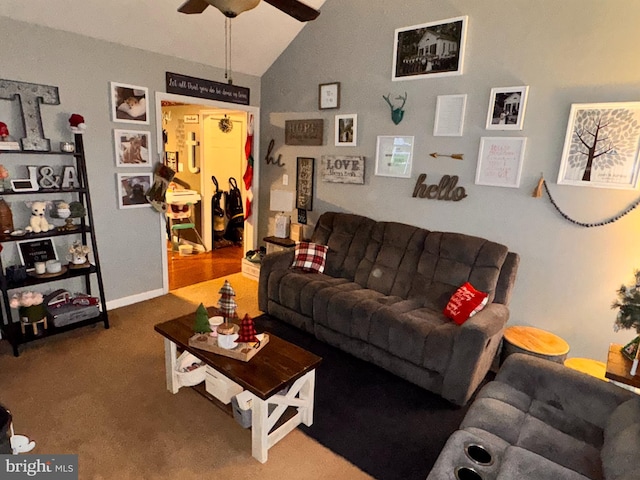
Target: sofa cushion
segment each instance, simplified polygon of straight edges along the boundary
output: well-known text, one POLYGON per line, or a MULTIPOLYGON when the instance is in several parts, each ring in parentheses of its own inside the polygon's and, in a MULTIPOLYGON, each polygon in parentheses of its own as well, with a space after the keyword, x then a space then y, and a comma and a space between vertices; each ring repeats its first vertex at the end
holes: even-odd
POLYGON ((487 304, 488 298, 487 294, 477 290, 469 282, 465 282, 461 287, 456 290, 447 304, 443 312, 447 317, 452 319, 456 324, 461 325, 479 311, 487 304))
POLYGON ((611 415, 605 428, 604 445, 601 454, 603 467, 607 480, 618 480, 637 479, 640 475, 640 455, 639 451, 640 433, 640 398, 634 398, 621 404, 611 415))
POLYGON ((323 289, 342 284, 348 281, 342 278, 335 278, 319 273, 306 273, 294 270, 288 270, 287 273, 280 278, 275 291, 270 292, 270 299, 275 301, 281 305, 309 317, 313 317, 313 301, 317 293, 323 289))
POLYGON ((505 450, 504 457, 501 462, 500 470, 496 480, 575 480, 592 480, 596 477, 591 477, 585 476, 571 469, 549 460, 523 448, 511 446, 505 450))
POLYGON ((414 308, 407 310, 407 306, 415 306, 415 301, 408 300, 404 302, 399 302, 387 308, 380 309, 372 316, 370 329, 369 342, 379 348, 390 353, 395 356, 415 364, 440 373, 444 373, 449 364, 456 337, 459 327, 448 320, 442 313, 425 308, 414 308))
POLYGON ((305 272, 320 273, 324 272, 328 247, 324 245, 320 245, 312 242, 297 242, 294 251, 294 259, 291 267, 305 272))
POLYGON ((409 293, 410 297, 419 297, 424 298, 424 306, 442 311, 453 293, 458 287, 466 282, 470 282, 477 289, 488 294, 488 303, 492 302, 494 297, 500 272, 508 253, 507 247, 481 238, 457 233, 437 232, 430 232, 426 237, 418 262, 416 271, 412 278, 412 285, 409 293))

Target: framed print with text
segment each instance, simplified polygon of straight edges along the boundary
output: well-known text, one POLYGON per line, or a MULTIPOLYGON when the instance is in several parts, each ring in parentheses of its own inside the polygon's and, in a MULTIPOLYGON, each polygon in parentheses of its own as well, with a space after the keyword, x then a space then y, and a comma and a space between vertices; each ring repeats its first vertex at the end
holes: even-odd
POLYGON ((336 109, 340 107, 340 82, 332 82, 334 83, 320 84, 319 87, 319 109, 336 109))
POLYGON ((407 178, 411 178, 412 161, 414 140, 414 136, 377 136, 375 176, 385 176, 407 178))
POLYGON ((480 143, 479 153, 477 165, 475 183, 480 185, 519 188, 526 143, 526 137, 482 137, 480 143))

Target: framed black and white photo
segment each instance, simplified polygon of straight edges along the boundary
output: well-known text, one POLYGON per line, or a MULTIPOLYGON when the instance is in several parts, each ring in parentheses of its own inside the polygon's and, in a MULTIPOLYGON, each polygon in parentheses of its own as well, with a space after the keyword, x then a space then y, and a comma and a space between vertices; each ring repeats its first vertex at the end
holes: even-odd
POLYGON ((147 167, 151 165, 151 144, 149 131, 123 130, 114 129, 115 158, 117 167, 147 167))
POLYGON ((142 124, 149 124, 149 93, 146 87, 137 86, 114 82, 110 82, 110 89, 112 112, 112 121, 116 122, 142 124))
POLYGON ((491 130, 522 130, 525 113, 529 86, 518 86, 516 87, 510 87, 492 88, 491 93, 486 124, 486 129, 491 130))
POLYGON ((613 103, 574 104, 571 106, 557 183, 559 184, 619 189, 636 189, 638 185, 640 129, 640 102, 621 102, 613 103))
POLYGON ((35 240, 26 240, 16 242, 21 263, 25 266, 28 271, 34 269, 36 262, 45 262, 49 260, 58 260, 58 256, 52 238, 48 237, 35 240))
POLYGON ((142 174, 127 174, 117 173, 118 195, 118 205, 120 209, 129 208, 150 207, 151 205, 145 195, 152 183, 152 173, 142 174))
POLYGON ((377 136, 377 142, 375 176, 385 176, 407 178, 411 177, 414 136, 377 136))
POLYGON ((482 137, 480 143, 475 182, 478 185, 518 188, 520 184, 521 175, 526 144, 526 137, 482 137))
POLYGON ((319 104, 319 109, 336 109, 340 107, 340 82, 331 82, 333 83, 319 84, 319 96, 318 100, 319 104))
POLYGON ((357 114, 346 114, 344 115, 335 115, 335 146, 357 146, 357 114))
POLYGON ((392 80, 396 81, 401 80, 457 75, 461 75, 463 71, 463 65, 467 24, 467 16, 453 18, 395 29, 392 80))

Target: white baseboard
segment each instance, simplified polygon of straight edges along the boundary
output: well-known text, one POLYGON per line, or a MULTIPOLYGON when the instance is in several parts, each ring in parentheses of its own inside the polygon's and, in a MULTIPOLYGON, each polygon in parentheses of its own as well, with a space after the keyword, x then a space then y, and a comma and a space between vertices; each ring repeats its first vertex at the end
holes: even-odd
POLYGON ((107 301, 107 310, 112 310, 117 308, 126 306, 141 302, 149 299, 164 295, 163 289, 158 289, 114 300, 107 301))

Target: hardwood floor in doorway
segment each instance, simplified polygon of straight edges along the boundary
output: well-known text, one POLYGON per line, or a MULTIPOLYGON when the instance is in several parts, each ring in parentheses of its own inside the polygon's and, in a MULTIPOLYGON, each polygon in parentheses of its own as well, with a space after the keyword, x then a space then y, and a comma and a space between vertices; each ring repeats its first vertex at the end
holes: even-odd
POLYGON ((177 252, 172 251, 170 245, 168 247, 168 260, 169 290, 173 290, 190 285, 236 273, 241 272, 241 262, 244 255, 242 247, 238 246, 231 246, 193 255, 182 256, 177 252))

